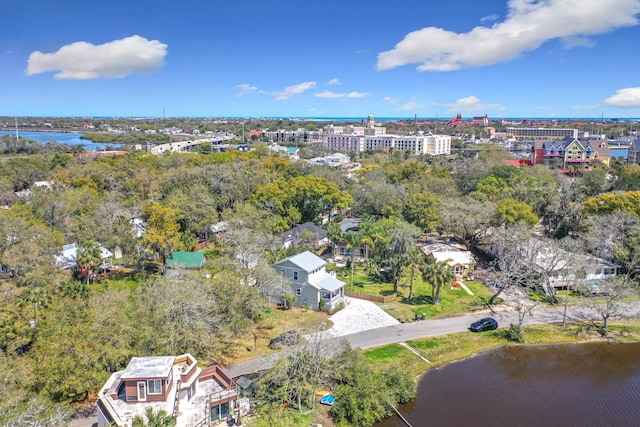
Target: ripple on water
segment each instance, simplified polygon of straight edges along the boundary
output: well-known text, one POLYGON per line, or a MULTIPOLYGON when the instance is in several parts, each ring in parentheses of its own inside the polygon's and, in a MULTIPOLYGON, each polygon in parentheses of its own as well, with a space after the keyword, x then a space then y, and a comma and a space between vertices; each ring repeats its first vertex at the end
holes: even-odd
MULTIPOLYGON (((640 343, 618 344, 589 343, 542 346, 508 346, 430 371, 420 381, 416 401, 398 408, 414 427, 429 426, 578 426, 582 427, 595 426, 640 426, 640 343)), ((379 427, 405 426, 396 416, 375 425, 379 427)))

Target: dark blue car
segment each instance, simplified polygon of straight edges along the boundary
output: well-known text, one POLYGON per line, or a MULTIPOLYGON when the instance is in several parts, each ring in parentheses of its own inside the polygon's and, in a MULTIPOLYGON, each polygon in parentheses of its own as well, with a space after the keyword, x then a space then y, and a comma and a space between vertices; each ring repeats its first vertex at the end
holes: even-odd
POLYGON ((469 330, 473 332, 480 332, 488 330, 494 330, 498 328, 498 324, 496 320, 492 318, 483 318, 475 322, 470 325, 469 330))

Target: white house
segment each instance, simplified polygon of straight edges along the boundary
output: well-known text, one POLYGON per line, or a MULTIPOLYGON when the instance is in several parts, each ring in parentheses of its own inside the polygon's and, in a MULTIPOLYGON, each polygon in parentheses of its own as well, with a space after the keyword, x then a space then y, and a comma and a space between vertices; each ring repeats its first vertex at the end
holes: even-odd
POLYGON ((341 281, 326 271, 326 266, 327 262, 309 251, 292 256, 278 262, 273 265, 274 269, 291 280, 293 292, 297 299, 295 305, 300 306, 306 306, 315 309, 327 311, 332 311, 345 302, 344 295, 344 289, 345 283, 341 281))
MULTIPOLYGON (((75 243, 71 243, 63 246, 62 251, 56 255, 55 263, 62 269, 73 269, 77 267, 77 248, 75 243)), ((101 245, 99 245, 101 250, 101 258, 104 259, 112 258, 114 255, 112 252, 105 248, 101 245)))

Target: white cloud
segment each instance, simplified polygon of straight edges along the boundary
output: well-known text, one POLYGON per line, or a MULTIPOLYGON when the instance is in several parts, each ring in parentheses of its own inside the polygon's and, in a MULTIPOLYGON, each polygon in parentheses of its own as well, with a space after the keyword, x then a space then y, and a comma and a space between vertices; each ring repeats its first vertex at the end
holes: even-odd
POLYGON ((395 104, 399 101, 397 100, 399 99, 390 97, 385 97, 384 96, 383 101, 388 103, 391 104, 395 104))
POLYGON ((316 93, 315 96, 321 98, 327 98, 332 99, 337 98, 341 98, 345 96, 345 94, 339 93, 335 93, 331 91, 323 91, 325 92, 316 93))
POLYGON ((475 96, 469 96, 464 98, 458 99, 455 103, 451 104, 446 104, 447 111, 452 112, 468 113, 477 112, 484 112, 488 110, 505 110, 504 106, 497 104, 485 104, 480 101, 480 99, 475 96))
POLYGON ((339 85, 343 83, 337 78, 332 78, 327 84, 330 86, 335 85, 339 85))
POLYGON ((392 49, 378 54, 377 69, 383 70, 419 62, 418 71, 447 71, 470 67, 479 67, 510 60, 525 52, 537 49, 545 42, 554 39, 570 40, 575 37, 582 38, 581 47, 585 44, 585 36, 605 33, 621 27, 638 25, 636 14, 640 13, 640 0, 508 0, 508 14, 505 20, 494 24, 490 27, 479 26, 466 33, 458 33, 435 27, 427 27, 410 33, 392 49))
POLYGON ((331 99, 342 98, 362 98, 367 96, 370 94, 367 92, 358 92, 354 91, 347 93, 337 93, 330 91, 323 91, 325 92, 316 93, 315 96, 321 98, 327 98, 331 99))
POLYGON ((164 66, 168 46, 157 40, 149 40, 136 34, 125 38, 97 45, 82 41, 73 43, 62 47, 57 51, 53 53, 32 52, 28 58, 27 75, 33 75, 48 72, 57 71, 54 77, 58 79, 122 78, 134 74, 146 74, 156 71, 164 66))
POLYGON ((620 108, 640 108, 640 87, 634 87, 630 88, 618 89, 614 95, 606 99, 603 103, 608 106, 620 108))
POLYGON ((294 85, 286 87, 283 91, 274 92, 273 95, 275 95, 275 100, 287 100, 296 95, 300 95, 306 91, 315 87, 317 83, 314 81, 310 81, 308 82, 304 82, 294 85))
POLYGON ((491 14, 489 15, 483 16, 480 20, 480 22, 489 22, 496 21, 499 19, 499 15, 495 14, 491 14))
POLYGON ((562 42, 565 48, 570 49, 576 47, 581 47, 590 48, 595 46, 595 42, 587 37, 575 36, 570 36, 562 38, 562 42))
POLYGON ((425 106, 412 101, 409 102, 399 107, 397 110, 402 112, 419 110, 423 110, 427 107, 425 106))
POLYGON ((596 104, 592 104, 590 105, 573 105, 571 108, 571 109, 576 110, 593 110, 601 107, 600 105, 596 104))
POLYGON ((251 85, 247 83, 243 83, 236 86, 237 91, 236 96, 240 97, 246 94, 250 94, 255 93, 260 89, 258 87, 251 85))

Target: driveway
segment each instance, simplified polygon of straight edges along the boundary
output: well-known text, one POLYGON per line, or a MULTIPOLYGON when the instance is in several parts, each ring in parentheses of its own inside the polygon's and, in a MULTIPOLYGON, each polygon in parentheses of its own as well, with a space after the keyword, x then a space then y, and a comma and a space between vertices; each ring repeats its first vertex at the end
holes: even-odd
POLYGON ((348 298, 346 306, 329 318, 333 322, 333 326, 326 331, 312 334, 305 336, 308 338, 314 338, 318 337, 327 338, 334 338, 388 326, 399 325, 398 321, 372 302, 355 298, 348 298))

